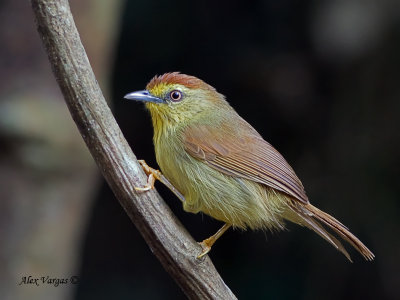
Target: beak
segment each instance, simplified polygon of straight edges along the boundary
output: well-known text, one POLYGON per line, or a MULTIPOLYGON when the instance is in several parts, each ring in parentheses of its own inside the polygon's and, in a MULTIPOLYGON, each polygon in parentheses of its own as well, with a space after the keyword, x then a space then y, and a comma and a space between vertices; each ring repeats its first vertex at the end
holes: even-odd
POLYGON ((130 93, 124 96, 125 99, 146 102, 160 103, 164 103, 164 100, 161 99, 157 97, 152 96, 147 90, 141 90, 143 91, 138 91, 130 93))

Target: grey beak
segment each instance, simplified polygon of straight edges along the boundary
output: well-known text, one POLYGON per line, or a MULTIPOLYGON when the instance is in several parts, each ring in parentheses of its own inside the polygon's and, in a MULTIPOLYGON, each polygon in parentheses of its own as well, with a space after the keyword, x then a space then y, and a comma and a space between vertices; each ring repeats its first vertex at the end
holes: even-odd
POLYGON ((152 96, 147 90, 143 90, 141 91, 136 91, 128 94, 124 96, 125 99, 146 102, 160 103, 164 103, 164 100, 161 99, 157 97, 152 96))

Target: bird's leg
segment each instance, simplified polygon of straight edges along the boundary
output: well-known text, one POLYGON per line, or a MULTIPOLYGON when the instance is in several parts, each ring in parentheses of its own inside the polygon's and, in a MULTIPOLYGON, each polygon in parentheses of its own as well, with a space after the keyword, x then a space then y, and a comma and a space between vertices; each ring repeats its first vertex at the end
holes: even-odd
POLYGON ((202 253, 196 258, 200 259, 201 258, 208 253, 213 245, 217 240, 217 239, 223 235, 223 233, 231 227, 231 224, 225 223, 215 234, 199 243, 203 249, 202 253))
POLYGON ((184 197, 162 173, 158 170, 154 169, 147 165, 147 163, 143 160, 138 160, 144 171, 148 177, 147 184, 143 187, 135 187, 135 190, 141 192, 148 191, 154 188, 155 181, 158 180, 164 184, 166 186, 183 202, 186 201, 184 197))

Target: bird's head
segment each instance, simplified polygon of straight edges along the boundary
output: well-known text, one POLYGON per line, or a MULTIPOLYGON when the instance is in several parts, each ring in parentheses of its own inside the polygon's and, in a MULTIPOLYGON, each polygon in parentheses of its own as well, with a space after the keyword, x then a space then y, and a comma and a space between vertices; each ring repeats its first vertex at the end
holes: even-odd
POLYGON ((131 100, 144 101, 151 114, 153 122, 167 123, 171 125, 176 125, 183 122, 185 123, 196 118, 200 113, 207 112, 226 106, 227 104, 222 95, 217 92, 214 88, 196 77, 178 73, 177 71, 159 76, 155 76, 147 85, 145 90, 135 92, 127 94, 124 98, 131 100))

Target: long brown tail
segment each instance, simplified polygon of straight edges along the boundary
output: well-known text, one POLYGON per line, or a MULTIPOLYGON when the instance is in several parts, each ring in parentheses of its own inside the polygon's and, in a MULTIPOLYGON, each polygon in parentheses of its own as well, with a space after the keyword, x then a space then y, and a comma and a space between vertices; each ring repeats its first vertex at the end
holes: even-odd
POLYGON ((333 217, 310 204, 306 204, 290 203, 289 205, 292 211, 285 215, 288 220, 301 225, 305 226, 314 231, 330 243, 347 257, 351 262, 351 259, 348 253, 340 242, 328 232, 325 229, 319 222, 321 222, 332 230, 349 243, 362 254, 365 259, 370 261, 374 259, 374 254, 355 236, 348 230, 349 229, 333 217))

